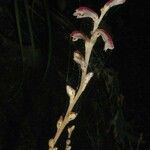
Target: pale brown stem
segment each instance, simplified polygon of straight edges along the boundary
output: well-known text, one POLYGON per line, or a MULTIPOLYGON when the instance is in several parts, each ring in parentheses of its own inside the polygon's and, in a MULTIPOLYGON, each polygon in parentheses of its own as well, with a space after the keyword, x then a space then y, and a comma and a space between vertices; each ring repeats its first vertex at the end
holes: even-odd
MULTIPOLYGON (((86 47, 85 52, 89 52, 89 53, 86 54, 86 53, 85 54, 86 56, 84 57, 88 58, 87 63, 86 61, 87 65, 84 71, 82 71, 82 73, 80 85, 75 97, 74 98, 72 101, 72 103, 70 103, 65 116, 61 126, 58 130, 57 128, 57 131, 53 139, 53 147, 55 147, 55 146, 57 142, 57 141, 62 133, 64 129, 69 122, 68 121, 69 114, 71 113, 73 108, 74 108, 74 106, 81 95, 83 91, 82 92, 82 88, 84 81, 85 77, 87 73, 88 66, 90 57, 92 50, 93 46, 91 47, 86 47)), ((96 29, 97 29, 104 16, 108 10, 105 10, 101 15, 96 25, 95 24, 92 31, 92 35, 96 29)))
POLYGON ((99 19, 98 18, 98 22, 96 22, 96 25, 94 22, 94 26, 92 32, 93 34, 96 29, 97 29, 103 18, 109 9, 109 7, 105 8, 101 8, 105 10, 103 12, 101 9, 101 15, 99 19))
POLYGON ((82 72, 82 78, 81 76, 82 79, 80 83, 80 86, 75 97, 72 104, 71 102, 67 110, 67 112, 65 116, 61 126, 57 131, 53 140, 54 140, 54 144, 53 142, 55 148, 55 145, 58 139, 63 131, 63 130, 66 126, 68 123, 68 116, 74 107, 74 106, 81 95, 83 91, 82 92, 82 87, 85 76, 86 76, 87 69, 87 67, 85 72, 82 72))

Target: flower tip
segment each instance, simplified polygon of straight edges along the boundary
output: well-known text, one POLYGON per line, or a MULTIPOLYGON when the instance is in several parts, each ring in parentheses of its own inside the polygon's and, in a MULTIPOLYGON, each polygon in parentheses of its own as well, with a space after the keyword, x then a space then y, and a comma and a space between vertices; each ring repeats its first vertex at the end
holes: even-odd
POLYGON ((80 32, 76 30, 74 31, 70 34, 71 37, 75 35, 80 33, 80 32))
POLYGON ((109 50, 113 50, 114 49, 114 45, 112 44, 107 44, 109 43, 105 44, 104 49, 105 53, 109 48, 109 50))
POLYGON ((82 6, 77 9, 75 10, 82 11, 90 11, 91 13, 95 13, 96 14, 93 10, 85 6, 82 6))
POLYGON ((86 38, 86 36, 82 33, 79 31, 75 31, 77 30, 73 31, 70 35, 72 37, 72 41, 78 41, 76 40, 81 39, 85 40, 86 38))
POLYGON ((106 6, 111 7, 118 5, 120 5, 126 2, 126 0, 109 0, 106 4, 106 6))
POLYGON ((94 74, 93 72, 89 72, 88 74, 90 79, 91 78, 95 75, 94 74))
POLYGON ((88 17, 92 19, 93 19, 93 21, 97 20, 98 18, 98 16, 96 12, 95 12, 91 9, 87 7, 81 7, 77 8, 73 14, 73 16, 76 16, 78 18, 84 18, 88 17))

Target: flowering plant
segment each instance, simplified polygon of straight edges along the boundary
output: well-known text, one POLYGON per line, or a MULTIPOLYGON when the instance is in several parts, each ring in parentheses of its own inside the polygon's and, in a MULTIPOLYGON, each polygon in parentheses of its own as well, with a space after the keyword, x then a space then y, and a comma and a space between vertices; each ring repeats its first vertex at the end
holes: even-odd
MULTIPOLYGON (((109 0, 100 10, 101 14, 100 16, 95 12, 89 8, 85 7, 80 7, 74 11, 73 15, 77 18, 91 18, 93 23, 93 28, 91 32, 91 36, 89 37, 87 36, 83 33, 79 31, 73 31, 71 34, 72 41, 75 42, 79 40, 84 40, 85 52, 84 56, 80 54, 80 50, 75 51, 73 56, 73 60, 79 65, 82 73, 81 75, 81 79, 79 87, 76 91, 72 86, 68 85, 66 85, 66 91, 69 97, 69 103, 67 111, 65 115, 66 116, 60 116, 60 117, 57 122, 57 130, 55 136, 49 140, 49 150, 57 150, 56 144, 60 136, 67 125, 76 118, 78 114, 72 110, 79 99, 79 98, 85 89, 87 85, 94 75, 94 73, 92 72, 88 72, 88 69, 90 57, 94 46, 96 42, 99 37, 103 37, 102 38, 104 42, 104 46, 103 50, 106 51, 109 49, 113 51, 114 47, 113 41, 109 33, 100 27, 100 24, 103 18, 110 8, 117 5, 122 4, 126 1, 124 0, 109 0)), ((70 150, 71 148, 71 137, 72 133, 75 128, 75 125, 70 126, 72 127, 68 127, 68 137, 66 141, 66 150, 70 150)))

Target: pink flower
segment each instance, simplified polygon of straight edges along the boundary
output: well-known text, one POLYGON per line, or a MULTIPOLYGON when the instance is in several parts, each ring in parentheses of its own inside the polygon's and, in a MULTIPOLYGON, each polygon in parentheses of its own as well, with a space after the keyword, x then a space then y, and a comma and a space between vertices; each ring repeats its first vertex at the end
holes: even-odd
POLYGON ((88 39, 84 34, 79 31, 73 31, 70 36, 72 37, 72 41, 76 41, 80 39, 86 40, 87 39, 88 39))
POLYGON ((110 0, 104 5, 106 6, 110 7, 108 8, 118 5, 125 3, 126 0, 110 0))
POLYGON ((107 49, 112 49, 110 50, 114 49, 114 45, 111 37, 105 30, 101 29, 97 29, 93 34, 92 38, 91 36, 91 41, 95 43, 97 38, 98 38, 100 35, 105 43, 104 48, 105 52, 107 49))
POLYGON ((88 17, 92 19, 93 19, 93 21, 97 20, 98 18, 98 17, 97 13, 90 9, 91 8, 85 7, 79 7, 78 10, 77 8, 73 14, 73 16, 76 16, 78 18, 84 18, 88 17))
POLYGON ((111 49, 110 50, 114 49, 114 45, 111 37, 106 31, 102 29, 98 29, 100 34, 101 35, 103 40, 104 40, 105 44, 104 46, 104 50, 107 51, 107 49, 111 49))

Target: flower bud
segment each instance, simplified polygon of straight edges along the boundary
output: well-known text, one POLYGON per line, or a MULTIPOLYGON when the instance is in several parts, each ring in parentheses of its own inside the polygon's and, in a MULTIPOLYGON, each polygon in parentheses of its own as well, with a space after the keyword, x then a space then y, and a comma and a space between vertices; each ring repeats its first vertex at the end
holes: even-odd
POLYGON ((54 147, 54 140, 55 139, 51 138, 48 143, 49 147, 52 148, 54 147))
POLYGON ((73 112, 71 112, 68 117, 68 120, 69 122, 75 119, 77 115, 77 113, 73 112))
POLYGON ((75 125, 71 126, 73 127, 68 127, 68 138, 71 138, 72 132, 74 131, 75 127, 75 125))

